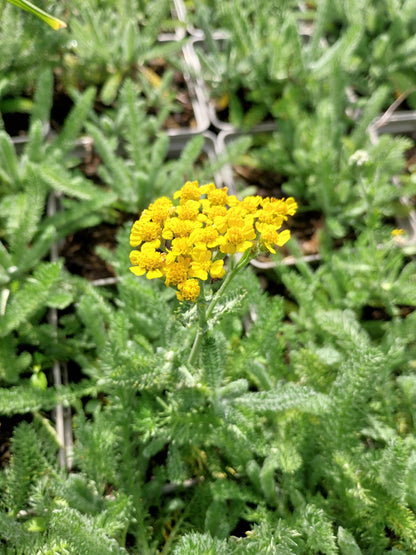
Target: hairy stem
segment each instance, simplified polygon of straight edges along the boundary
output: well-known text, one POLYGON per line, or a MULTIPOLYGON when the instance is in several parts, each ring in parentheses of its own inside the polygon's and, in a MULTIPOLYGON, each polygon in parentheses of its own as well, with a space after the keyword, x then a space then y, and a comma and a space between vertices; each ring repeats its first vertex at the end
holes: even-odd
POLYGON ((188 358, 188 366, 195 366, 197 362, 202 341, 204 333, 206 332, 208 319, 206 313, 206 303, 204 293, 203 284, 201 284, 201 288, 200 297, 197 304, 198 316, 198 328, 196 334, 190 354, 188 358))
POLYGON ((246 266, 251 257, 251 251, 246 251, 237 263, 230 270, 226 275, 221 286, 213 296, 207 308, 203 289, 203 284, 201 284, 201 291, 200 298, 198 301, 198 328, 188 360, 188 366, 196 366, 203 337, 207 330, 208 326, 208 322, 211 317, 217 303, 235 276, 242 268, 246 266))

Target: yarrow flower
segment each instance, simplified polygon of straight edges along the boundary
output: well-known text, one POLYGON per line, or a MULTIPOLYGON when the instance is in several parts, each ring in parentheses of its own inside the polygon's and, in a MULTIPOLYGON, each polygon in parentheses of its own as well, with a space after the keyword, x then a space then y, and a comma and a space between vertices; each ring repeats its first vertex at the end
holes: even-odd
POLYGON ((235 195, 228 195, 228 187, 218 189, 213 182, 200 186, 197 181, 185 183, 183 187, 173 195, 173 201, 165 197, 161 197, 143 211, 140 217, 133 225, 130 236, 130 245, 135 249, 130 253, 131 271, 137 276, 146 275, 147 279, 164 278, 166 286, 175 286, 177 298, 181 301, 195 302, 200 294, 202 281, 222 279, 225 275, 224 260, 226 256, 249 251, 255 256, 262 251, 276 253, 275 247, 282 247, 290 239, 290 231, 286 229, 279 231, 290 216, 294 215, 297 209, 297 202, 292 198, 284 199, 264 198, 257 196, 247 196, 240 202, 235 195))

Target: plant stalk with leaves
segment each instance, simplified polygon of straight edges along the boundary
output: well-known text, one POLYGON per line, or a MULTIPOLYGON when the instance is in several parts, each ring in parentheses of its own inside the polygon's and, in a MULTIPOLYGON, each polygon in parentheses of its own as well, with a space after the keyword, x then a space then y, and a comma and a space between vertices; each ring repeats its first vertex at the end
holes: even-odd
POLYGON ((175 205, 168 197, 161 197, 147 208, 134 224, 130 236, 130 246, 140 248, 130 253, 131 271, 138 276, 145 275, 149 279, 164 278, 166 286, 175 286, 178 301, 197 302, 199 326, 188 361, 191 367, 197 362, 202 337, 206 332, 216 304, 235 275, 254 257, 262 250, 276 253, 274 246, 282 246, 290 239, 290 231, 286 229, 279 231, 289 216, 295 215, 297 204, 293 198, 279 200, 257 196, 246 196, 242 202, 233 195, 228 195, 228 188, 218 189, 213 182, 200 186, 197 181, 187 183, 173 195, 174 201, 179 199, 179 205, 175 205), (213 280, 222 279, 226 273, 224 262, 225 256, 231 256, 231 267, 218 291, 206 298, 202 285, 209 277, 213 280), (235 255, 241 256, 238 262, 234 260, 235 255))

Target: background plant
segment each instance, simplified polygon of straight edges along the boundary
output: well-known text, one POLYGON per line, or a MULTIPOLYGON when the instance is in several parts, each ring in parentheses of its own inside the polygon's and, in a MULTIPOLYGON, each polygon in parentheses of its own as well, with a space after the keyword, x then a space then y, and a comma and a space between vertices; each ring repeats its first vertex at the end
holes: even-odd
MULTIPOLYGON (((407 138, 384 135, 373 145, 365 130, 378 112, 385 98, 386 90, 382 88, 364 104, 359 122, 355 125, 350 115, 353 107, 349 102, 342 75, 334 70, 330 82, 331 96, 327 97, 325 90, 319 84, 315 92, 311 92, 310 101, 314 108, 312 112, 302 109, 293 95, 284 96, 275 106, 279 129, 272 134, 248 135, 252 144, 244 154, 233 159, 235 164, 251 167, 260 171, 264 170, 277 180, 283 192, 298 199, 304 199, 303 210, 320 211, 325 217, 326 229, 333 238, 342 237, 366 227, 371 214, 382 222, 388 221, 403 210, 398 206, 400 196, 413 195, 411 182, 404 179, 402 188, 391 185, 393 176, 404 172, 404 155, 412 144, 407 138)), ((252 183, 236 179, 238 187, 246 187, 252 183)))
POLYGON ((415 42, 414 38, 415 18, 412 2, 370 2, 365 4, 355 1, 347 6, 341 2, 317 2, 311 5, 308 14, 314 21, 312 37, 307 49, 315 57, 315 52, 325 44, 330 47, 323 59, 336 55, 343 51, 343 69, 348 75, 349 82, 353 89, 359 96, 366 97, 371 96, 382 85, 388 87, 388 95, 385 100, 384 108, 388 107, 395 99, 403 94, 410 106, 414 107, 415 98, 414 91, 414 70, 415 42))
POLYGON ((163 30, 172 30, 172 22, 169 1, 141 3, 136 0, 127 2, 102 4, 92 1, 88 2, 74 3, 72 10, 70 46, 63 59, 61 79, 64 87, 68 90, 74 87, 79 90, 88 85, 99 86, 99 98, 105 104, 111 104, 115 99, 120 86, 125 77, 134 77, 143 92, 148 93, 149 86, 154 89, 161 89, 162 94, 158 95, 159 105, 166 98, 168 86, 172 84, 172 71, 166 73, 163 79, 150 67, 149 62, 158 58, 165 58, 170 64, 180 51, 181 43, 176 41, 159 42, 158 38, 163 30))
POLYGON ((147 114, 144 102, 136 98, 134 82, 128 80, 123 86, 117 111, 102 118, 91 117, 91 121, 86 124, 88 132, 94 140, 95 148, 102 161, 98 169, 98 176, 104 184, 116 192, 119 199, 119 208, 133 216, 145 208, 150 201, 158 196, 171 195, 180 185, 184 176, 206 178, 218 169, 211 164, 209 157, 198 165, 198 160, 204 152, 204 136, 190 137, 183 142, 183 148, 179 156, 175 154, 168 135, 162 129, 168 110, 162 108, 153 118, 147 114))
MULTIPOLYGON (((38 73, 46 66, 55 67, 59 61, 59 53, 68 39, 67 31, 56 32, 36 17, 20 10, 16 7, 2 2, 0 9, 1 14, 0 23, 0 37, 2 54, 0 64, 0 109, 1 113, 12 112, 31 112, 33 91, 38 73)), ((46 2, 38 2, 39 7, 46 7, 46 2)))
MULTIPOLYGON (((238 127, 248 128, 269 117, 275 103, 287 89, 295 88, 300 93, 307 77, 305 64, 302 55, 301 42, 295 18, 286 4, 278 6, 272 2, 266 2, 260 12, 256 11, 255 6, 251 3, 244 1, 224 4, 219 11, 221 26, 226 32, 226 36, 217 41, 212 32, 210 13, 201 6, 199 22, 204 32, 203 43, 196 48, 202 67, 203 74, 219 110, 228 109, 230 121, 238 127), (273 27, 273 34, 269 33, 273 27)), ((307 103, 307 98, 303 97, 298 101, 307 103)))
POLYGON ((344 75, 357 104, 376 93, 381 85, 387 88, 382 108, 386 109, 397 98, 413 107, 414 97, 413 59, 415 54, 414 31, 414 15, 411 2, 399 3, 380 2, 363 4, 357 1, 347 5, 341 2, 329 2, 307 3, 304 10, 300 4, 289 2, 266 2, 260 14, 251 3, 240 0, 225 4, 212 3, 198 4, 192 22, 203 29, 204 34, 203 47, 198 47, 198 52, 210 91, 219 111, 227 109, 232 123, 238 127, 248 128, 273 114, 281 95, 297 95, 297 103, 310 109, 308 92, 304 90, 310 80, 310 73, 314 75, 312 82, 317 83, 330 79, 335 65, 344 75), (226 36, 218 41, 213 40, 212 25, 225 31, 226 36))

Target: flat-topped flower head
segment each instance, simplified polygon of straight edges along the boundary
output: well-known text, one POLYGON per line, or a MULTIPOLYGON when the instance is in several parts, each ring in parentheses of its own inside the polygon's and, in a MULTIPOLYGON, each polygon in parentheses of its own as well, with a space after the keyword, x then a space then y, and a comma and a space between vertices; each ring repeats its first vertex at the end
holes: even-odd
POLYGON ((173 196, 173 201, 165 196, 155 200, 133 225, 130 236, 130 245, 137 249, 130 252, 131 270, 137 276, 147 275, 148 280, 163 276, 166 286, 176 288, 177 298, 181 301, 195 302, 200 295, 201 283, 205 281, 222 279, 226 273, 224 263, 228 257, 238 253, 265 251, 276 253, 275 249, 284 245, 290 239, 290 230, 281 228, 284 222, 297 211, 297 202, 292 198, 284 199, 262 198, 258 196, 248 196, 240 202, 235 195, 229 195, 227 187, 218 190, 213 182, 200 186, 197 181, 188 181, 173 196))
POLYGON ((267 223, 274 223, 278 226, 282 224, 286 220, 288 215, 294 215, 297 208, 297 204, 293 198, 283 199, 278 199, 267 197, 261 201, 261 208, 257 212, 260 221, 267 223))
POLYGON ((210 269, 209 268, 209 273, 212 279, 220 279, 225 276, 224 261, 223 259, 219 259, 212 263, 210 269))
POLYGON ((294 216, 297 210, 298 206, 298 205, 294 198, 292 197, 290 197, 285 201, 287 209, 287 214, 291 216, 294 216))
POLYGON ((211 205, 207 199, 202 199, 202 207, 203 214, 207 217, 206 222, 210 224, 214 222, 216 217, 225 217, 227 213, 227 207, 220 205, 211 205))
POLYGON ((262 200, 262 197, 258 195, 254 196, 248 196, 244 198, 241 202, 241 205, 243 209, 247 211, 247 213, 251 214, 255 214, 262 200))
POLYGON ((162 233, 162 238, 171 240, 176 237, 185 237, 190 235, 195 228, 202 227, 202 223, 198 221, 187 220, 183 220, 177 217, 172 217, 166 221, 162 233))
POLYGON ((225 187, 221 189, 214 188, 210 190, 207 194, 207 198, 211 205, 220 205, 224 206, 227 204, 229 197, 227 193, 228 189, 229 188, 225 187))
POLYGON ((180 256, 190 256, 192 252, 193 247, 193 243, 190 236, 180 236, 174 238, 171 242, 171 250, 168 252, 167 257, 168 261, 172 260, 180 256))
POLYGON ((206 249, 194 248, 192 255, 192 263, 191 268, 189 273, 190 277, 198 278, 204 281, 208 280, 208 272, 210 268, 212 263, 211 261, 212 253, 210 250, 206 249))
POLYGON ((215 227, 211 226, 204 226, 206 227, 196 228, 191 232, 190 239, 196 247, 201 248, 208 248, 212 249, 216 247, 220 244, 219 233, 215 227))

